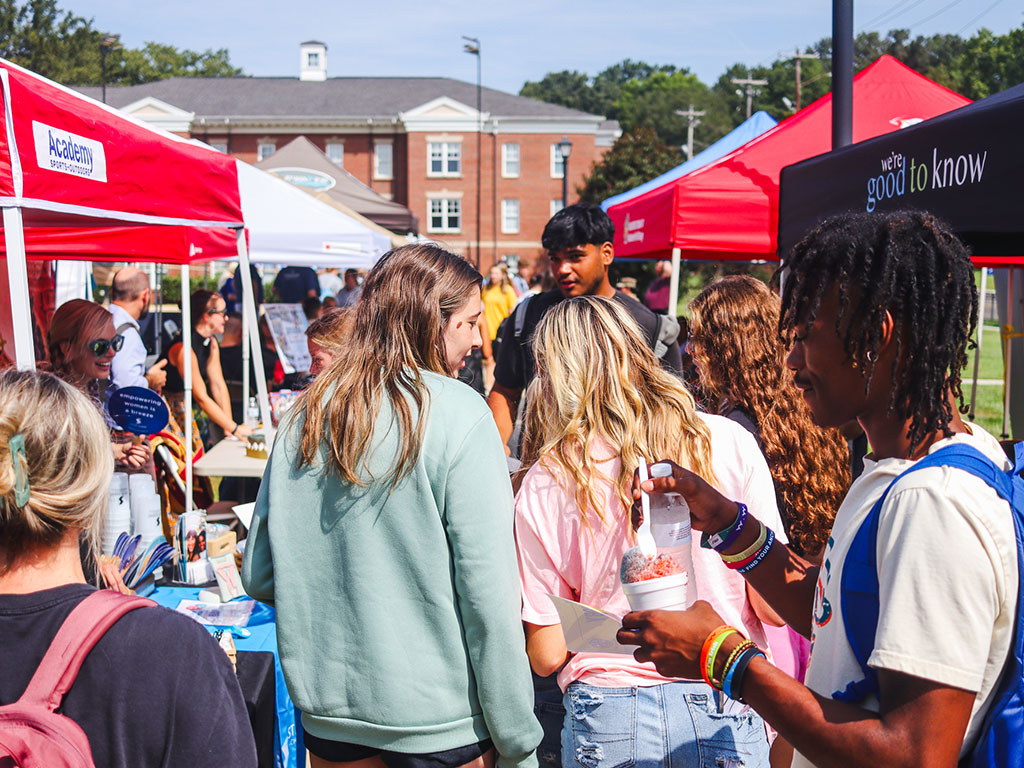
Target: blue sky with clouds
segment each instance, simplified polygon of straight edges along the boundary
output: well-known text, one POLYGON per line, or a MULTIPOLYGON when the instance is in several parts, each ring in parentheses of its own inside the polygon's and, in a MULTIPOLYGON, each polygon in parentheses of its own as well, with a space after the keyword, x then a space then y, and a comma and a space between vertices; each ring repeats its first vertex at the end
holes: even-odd
MULTIPOLYGON (((406 75, 448 76, 475 82, 475 59, 462 52, 461 35, 476 36, 483 42, 483 84, 511 92, 553 70, 574 69, 593 74, 625 58, 686 66, 710 84, 732 63, 769 64, 781 51, 805 46, 831 34, 831 3, 826 0, 728 0, 699 4, 689 0, 608 1, 556 3, 537 0, 459 2, 455 0, 383 0, 355 2, 351 0, 213 0, 144 4, 134 0, 60 0, 61 7, 92 20, 97 28, 116 33, 132 48, 151 40, 190 49, 228 48, 233 63, 253 75, 298 75, 298 42, 314 38, 327 42, 329 76, 406 75)), ((957 33, 967 37, 982 26, 1001 34, 1024 24, 1024 11, 1016 0, 865 0, 854 3, 856 31, 907 28, 916 34, 957 33)))

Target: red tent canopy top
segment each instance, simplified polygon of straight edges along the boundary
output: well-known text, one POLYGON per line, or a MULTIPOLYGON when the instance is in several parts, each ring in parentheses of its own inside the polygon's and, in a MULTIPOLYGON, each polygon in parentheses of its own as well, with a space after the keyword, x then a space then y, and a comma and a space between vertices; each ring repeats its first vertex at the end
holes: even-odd
POLYGON ((39 257, 53 256, 62 243, 66 248, 71 242, 67 227, 91 228, 107 246, 82 244, 72 251, 80 258, 115 258, 179 263, 236 256, 235 238, 229 230, 243 227, 235 159, 150 126, 0 58, 0 84, 5 125, 0 137, 0 208, 19 208, 23 212, 28 254, 39 257), (156 226, 178 229, 156 237, 156 226))
MULTIPOLYGON (((720 260, 777 260, 779 180, 782 167, 831 150, 831 92, 728 155, 681 178, 608 210, 616 226, 616 257, 668 258, 676 247, 684 258, 720 260)), ((887 54, 854 76, 853 141, 857 142, 906 127, 970 103, 968 99, 924 77, 887 54)))

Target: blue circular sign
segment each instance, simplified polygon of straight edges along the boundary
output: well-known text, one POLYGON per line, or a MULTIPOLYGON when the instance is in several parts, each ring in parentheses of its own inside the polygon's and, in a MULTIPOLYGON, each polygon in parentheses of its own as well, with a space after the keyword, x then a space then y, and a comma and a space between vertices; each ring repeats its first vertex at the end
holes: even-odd
POLYGON ((144 387, 128 387, 116 390, 108 399, 108 410, 111 417, 122 430, 141 435, 157 434, 167 426, 169 419, 169 412, 166 404, 158 394, 144 387))

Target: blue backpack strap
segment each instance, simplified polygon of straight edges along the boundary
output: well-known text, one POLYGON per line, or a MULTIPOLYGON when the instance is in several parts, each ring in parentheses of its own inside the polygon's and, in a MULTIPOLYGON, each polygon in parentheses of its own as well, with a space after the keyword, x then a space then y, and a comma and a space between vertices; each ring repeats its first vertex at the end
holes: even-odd
MULTIPOLYGON (((927 467, 946 466, 967 471, 985 481, 1005 500, 1013 504, 1014 486, 1011 476, 978 450, 966 444, 954 444, 945 447, 921 459, 894 479, 875 503, 855 535, 843 564, 840 589, 844 628, 848 641, 864 677, 848 684, 844 690, 833 692, 832 698, 839 701, 857 702, 878 691, 877 672, 866 663, 874 647, 879 615, 879 590, 877 560, 877 542, 880 510, 890 490, 907 474, 927 467)), ((1024 443, 1017 446, 1018 469, 1024 468, 1024 443)))

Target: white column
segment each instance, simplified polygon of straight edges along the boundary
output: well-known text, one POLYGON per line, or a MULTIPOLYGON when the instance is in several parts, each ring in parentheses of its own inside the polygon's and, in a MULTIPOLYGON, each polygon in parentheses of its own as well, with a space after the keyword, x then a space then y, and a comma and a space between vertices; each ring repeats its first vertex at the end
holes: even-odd
POLYGON ((672 274, 670 282, 670 290, 669 297, 668 314, 674 318, 677 314, 677 307, 679 295, 680 264, 681 258, 681 249, 677 247, 672 250, 671 264, 672 274))
POLYGON ((15 360, 18 370, 31 370, 35 368, 33 330, 28 282, 22 211, 20 208, 3 208, 4 235, 6 247, 8 277, 15 348, 15 360))
POLYGON ((979 293, 977 328, 977 334, 974 365, 969 412, 972 421, 975 417, 975 408, 979 374, 979 369, 984 331, 986 289, 988 277, 988 269, 983 267, 981 271, 981 287, 979 293))
POLYGON ((183 378, 184 392, 184 422, 183 427, 185 438, 186 487, 185 500, 185 513, 191 512, 193 503, 193 438, 192 397, 192 340, 190 282, 189 265, 181 265, 182 349, 184 374, 183 378))
MULTIPOLYGON (((269 399, 263 366, 255 304, 255 294, 253 288, 248 251, 244 229, 236 229, 237 250, 240 264, 239 271, 242 283, 244 329, 247 325, 248 335, 243 338, 243 356, 249 351, 256 370, 255 376, 260 412, 265 431, 269 432, 272 428, 269 399)), ((245 367, 242 381, 247 383, 249 368, 245 367)), ((244 403, 247 408, 248 401, 244 403)))

